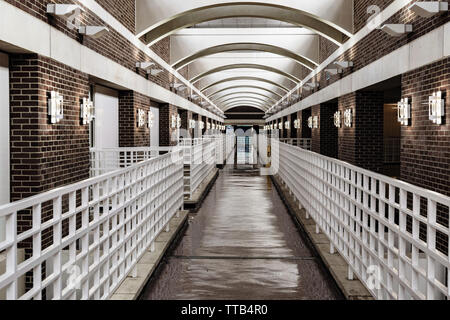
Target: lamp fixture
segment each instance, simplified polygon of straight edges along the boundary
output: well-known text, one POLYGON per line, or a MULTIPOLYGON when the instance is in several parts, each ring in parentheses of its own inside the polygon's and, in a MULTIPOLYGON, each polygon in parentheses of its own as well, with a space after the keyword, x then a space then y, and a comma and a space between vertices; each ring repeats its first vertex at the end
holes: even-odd
POLYGON ((440 92, 437 92, 433 93, 433 95, 429 97, 429 119, 435 124, 441 125, 442 123, 442 119, 445 115, 445 102, 443 98, 442 100, 442 92, 438 91, 440 92))
POLYGON ((394 37, 398 37, 410 32, 414 31, 411 24, 386 24, 380 27, 381 30, 394 37))
POLYGON ((165 70, 161 69, 151 69, 149 74, 152 76, 157 76, 165 70))
POLYGON ((337 128, 341 128, 342 121, 341 116, 341 111, 337 111, 334 115, 334 124, 337 128))
POLYGON ((341 69, 325 69, 324 71, 330 75, 335 75, 340 74, 344 71, 341 69))
POLYGON ((79 10, 84 11, 84 9, 78 5, 72 4, 47 4, 47 13, 52 15, 61 16, 67 16, 71 15, 74 11, 78 9, 79 10))
POLYGON ((290 130, 290 123, 291 122, 287 121, 285 123, 285 128, 286 130, 290 130))
POLYGON ((48 100, 48 114, 50 117, 50 121, 52 124, 59 123, 63 118, 63 96, 59 94, 59 93, 55 91, 51 91, 50 96, 48 100))
POLYGON ((406 126, 409 125, 409 121, 411 117, 411 106, 410 106, 408 98, 404 98, 397 104, 398 118, 398 122, 402 123, 401 124, 406 126))
POLYGON ((195 129, 196 125, 196 121, 191 119, 189 122, 189 129, 195 129))
POLYGON ((153 127, 154 115, 152 111, 149 111, 148 114, 148 128, 152 128, 153 127))
POLYGON ((137 112, 137 125, 138 127, 142 127, 145 126, 145 111, 141 109, 138 109, 137 112))
POLYGON ((318 83, 314 82, 308 82, 310 83, 306 83, 306 87, 307 86, 313 89, 313 88, 317 88, 319 85, 318 83))
POLYGON ((211 125, 210 122, 206 122, 206 126, 207 130, 210 130, 211 129, 211 125))
POLYGON ((283 123, 281 122, 279 122, 278 126, 279 130, 282 130, 283 128, 283 123))
POLYGON ((179 114, 177 114, 176 119, 177 124, 176 122, 176 124, 177 128, 181 128, 181 118, 179 114))
POLYGON ((151 62, 137 62, 136 64, 136 68, 138 68, 143 69, 147 71, 148 74, 149 72, 151 67, 155 65, 155 63, 151 62))
POLYGON ((94 39, 97 39, 103 36, 109 32, 109 30, 107 27, 103 26, 81 26, 78 28, 78 32, 83 35, 88 36, 94 39))
POLYGON ((294 120, 294 128, 296 129, 300 129, 300 119, 296 119, 298 120, 294 120))
POLYGON ((201 121, 199 123, 199 127, 202 131, 204 128, 204 123, 205 122, 201 121))
POLYGON ((308 126, 311 130, 313 127, 313 117, 312 116, 308 118, 308 126))
POLYGON ((94 105, 90 98, 91 97, 87 98, 83 98, 81 106, 81 120, 83 125, 89 124, 94 118, 95 116, 94 105))
POLYGON ((353 114, 352 109, 346 109, 344 112, 344 126, 348 128, 352 127, 353 119, 353 114))
POLYGON ((170 85, 173 89, 174 88, 177 90, 185 90, 187 87, 181 83, 173 83, 170 85))
POLYGON ((313 119, 313 128, 317 129, 318 127, 319 129, 319 118, 318 116, 314 116, 313 119))
POLYGON ((336 61, 332 63, 337 66, 341 69, 345 69, 351 67, 355 66, 353 65, 355 64, 351 61, 336 61))
POLYGON ((428 2, 420 1, 417 2, 415 2, 407 8, 422 17, 428 18, 439 13, 443 12, 448 11, 448 2, 440 1, 426 1, 428 2))

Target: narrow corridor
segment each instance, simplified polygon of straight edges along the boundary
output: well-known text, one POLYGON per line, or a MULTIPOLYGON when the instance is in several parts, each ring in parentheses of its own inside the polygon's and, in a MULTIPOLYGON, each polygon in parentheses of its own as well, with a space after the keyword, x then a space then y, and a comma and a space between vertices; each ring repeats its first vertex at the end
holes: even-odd
POLYGON ((228 166, 221 174, 198 213, 191 215, 188 229, 176 248, 166 260, 166 264, 162 265, 160 274, 147 285, 141 298, 154 300, 177 299, 197 300, 210 299, 235 299, 239 300, 258 299, 339 299, 341 296, 313 253, 302 239, 292 220, 268 177, 261 177, 258 169, 228 166))

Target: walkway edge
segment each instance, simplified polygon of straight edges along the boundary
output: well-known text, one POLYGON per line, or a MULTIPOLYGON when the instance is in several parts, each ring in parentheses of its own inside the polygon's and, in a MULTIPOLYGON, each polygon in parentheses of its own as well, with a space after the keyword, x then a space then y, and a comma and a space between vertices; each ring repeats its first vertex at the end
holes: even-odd
POLYGON ((208 176, 200 186, 194 193, 191 199, 184 199, 184 209, 188 210, 192 213, 196 212, 200 209, 201 205, 211 189, 217 179, 219 175, 219 169, 215 168, 208 176))
POLYGON ((315 224, 313 219, 306 219, 306 213, 305 209, 299 209, 299 203, 297 200, 283 184, 281 180, 278 176, 271 176, 271 179, 281 198, 285 205, 297 224, 304 230, 311 243, 334 279, 337 285, 347 300, 375 300, 362 283, 355 275, 355 280, 347 280, 347 270, 348 266, 345 260, 341 257, 339 253, 330 254, 330 241, 323 233, 317 234, 315 232, 315 224))
POLYGON ((178 211, 179 216, 174 216, 169 223, 170 228, 169 232, 162 231, 155 240, 155 249, 152 253, 150 249, 146 252, 137 264, 137 277, 131 277, 129 274, 110 298, 110 300, 137 300, 144 289, 147 283, 156 270, 165 255, 172 244, 178 237, 180 233, 183 229, 187 222, 189 211, 178 211))

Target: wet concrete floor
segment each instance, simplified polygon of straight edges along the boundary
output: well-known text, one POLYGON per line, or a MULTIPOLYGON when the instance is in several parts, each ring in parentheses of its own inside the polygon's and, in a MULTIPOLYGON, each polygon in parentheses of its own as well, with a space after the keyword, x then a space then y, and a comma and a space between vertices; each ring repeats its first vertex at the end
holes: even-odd
POLYGON ((174 251, 168 256, 157 277, 149 282, 140 299, 163 300, 170 299, 207 300, 272 300, 341 299, 342 297, 316 257, 303 240, 269 178, 258 175, 260 171, 250 166, 240 169, 235 166, 227 166, 221 173, 216 183, 205 200, 199 212, 190 216, 189 225, 185 234, 174 251))

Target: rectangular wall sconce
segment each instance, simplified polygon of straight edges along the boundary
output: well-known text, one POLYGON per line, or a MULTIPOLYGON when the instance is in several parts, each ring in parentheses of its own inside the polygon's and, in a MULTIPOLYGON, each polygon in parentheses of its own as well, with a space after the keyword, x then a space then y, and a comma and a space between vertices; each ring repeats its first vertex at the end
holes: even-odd
POLYGON ((177 124, 177 128, 181 128, 181 118, 179 114, 177 114, 176 118, 177 124))
POLYGON ((174 129, 176 128, 177 124, 177 120, 175 115, 172 115, 171 118, 171 128, 174 129))
POLYGON ((308 118, 308 126, 311 130, 313 127, 313 117, 312 116, 308 118))
POLYGON ((83 125, 89 124, 94 118, 95 114, 93 102, 89 99, 91 98, 83 98, 81 106, 81 120, 83 125))
POLYGON ((189 122, 189 128, 191 129, 195 129, 196 125, 196 121, 191 119, 189 122))
POLYGON ((397 109, 398 113, 398 122, 402 123, 401 124, 406 126, 409 125, 409 121, 411 117, 411 107, 409 103, 408 98, 404 98, 396 105, 398 105, 397 109))
POLYGON ((315 129, 319 128, 319 118, 318 116, 314 116, 313 119, 313 128, 317 128, 315 129))
POLYGON ((442 100, 442 92, 438 91, 440 92, 437 92, 433 93, 433 95, 429 97, 429 119, 435 124, 441 125, 442 123, 442 119, 445 115, 445 102, 443 98, 442 100))
POLYGON ((279 130, 282 130, 283 128, 283 124, 281 121, 278 125, 279 130))
POLYGON ((337 111, 334 115, 334 124, 337 128, 341 128, 342 121, 341 120, 341 111, 337 111))
POLYGON ((148 114, 148 128, 152 128, 153 126, 154 117, 153 112, 149 111, 148 114))
POLYGON ((205 122, 201 121, 199 123, 199 127, 202 131, 204 128, 204 123, 205 122))
POLYGON ((290 129, 290 123, 291 122, 287 121, 285 123, 285 129, 288 130, 290 129))
POLYGON ((137 125, 138 127, 142 127, 145 126, 145 111, 141 109, 138 109, 137 112, 137 125))
POLYGON ((208 130, 212 129, 211 128, 211 124, 208 122, 206 122, 207 131, 208 130))
POLYGON ((63 119, 63 96, 59 94, 59 93, 55 91, 51 91, 50 95, 50 99, 48 99, 48 114, 50 118, 50 122, 53 124, 58 123, 63 119))
POLYGON ((298 119, 294 121, 294 128, 296 129, 300 129, 300 120, 298 119))
POLYGON ((344 126, 348 128, 352 127, 353 121, 353 114, 352 109, 346 109, 344 113, 344 126))

